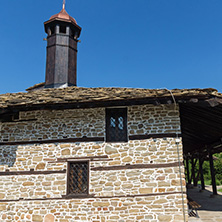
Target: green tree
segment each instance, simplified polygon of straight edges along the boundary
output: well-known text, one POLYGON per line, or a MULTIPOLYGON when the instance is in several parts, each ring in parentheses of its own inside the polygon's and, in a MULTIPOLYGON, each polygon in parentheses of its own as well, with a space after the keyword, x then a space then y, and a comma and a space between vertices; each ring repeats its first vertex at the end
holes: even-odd
POLYGON ((221 185, 222 183, 222 153, 217 154, 213 155, 218 159, 214 160, 214 166, 215 170, 216 178, 220 183, 221 185))
MULTIPOLYGON (((220 153, 212 155, 217 158, 214 159, 214 166, 216 178, 216 181, 217 185, 221 185, 222 183, 222 153, 220 153)), ((205 160, 203 164, 203 171, 205 183, 206 185, 210 185, 212 184, 211 179, 211 174, 209 160, 205 160)), ((199 161, 197 161, 195 168, 195 175, 197 175, 197 173, 199 170, 199 161)), ((189 160, 189 166, 185 166, 185 167, 189 167, 190 176, 191 178, 191 172, 192 166, 191 168, 191 163, 189 160)), ((199 184, 200 182, 200 176, 199 178, 199 184)), ((186 177, 187 179, 187 174, 186 177)), ((186 161, 185 162, 186 164, 186 161)))

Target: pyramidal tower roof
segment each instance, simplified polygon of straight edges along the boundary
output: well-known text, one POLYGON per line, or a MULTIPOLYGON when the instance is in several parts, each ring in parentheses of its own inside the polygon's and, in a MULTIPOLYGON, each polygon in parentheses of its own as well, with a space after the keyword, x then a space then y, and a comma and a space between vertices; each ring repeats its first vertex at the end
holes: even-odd
POLYGON ((63 8, 60 12, 50 17, 49 21, 56 19, 61 20, 69 21, 70 22, 75 22, 73 23, 77 24, 76 20, 72 17, 66 12, 65 8, 63 8))
POLYGON ((73 23, 77 24, 76 20, 67 13, 65 9, 65 0, 63 0, 63 5, 62 10, 58 13, 50 17, 49 21, 54 20, 64 20, 69 22, 73 22, 73 23))

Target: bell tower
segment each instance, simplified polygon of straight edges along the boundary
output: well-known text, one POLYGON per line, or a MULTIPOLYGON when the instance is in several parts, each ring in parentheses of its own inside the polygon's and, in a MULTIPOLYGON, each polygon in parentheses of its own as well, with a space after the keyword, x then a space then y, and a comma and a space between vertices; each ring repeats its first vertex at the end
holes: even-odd
POLYGON ((76 81, 77 59, 77 45, 81 30, 81 27, 77 25, 77 21, 67 13, 65 9, 65 4, 63 1, 63 7, 61 11, 57 14, 52 16, 49 20, 44 23, 45 31, 47 34, 47 50, 46 67, 45 88, 56 88, 72 86, 76 86, 76 81))

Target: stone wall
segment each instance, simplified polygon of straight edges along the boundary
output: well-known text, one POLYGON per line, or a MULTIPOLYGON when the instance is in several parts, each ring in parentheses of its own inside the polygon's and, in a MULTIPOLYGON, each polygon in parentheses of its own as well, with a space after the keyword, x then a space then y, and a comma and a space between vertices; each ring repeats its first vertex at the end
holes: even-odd
POLYGON ((1 176, 0 189, 0 196, 1 200, 18 200, 24 198, 22 199, 50 198, 61 197, 61 195, 65 195, 66 193, 66 174, 62 175, 56 174, 53 174, 49 175, 37 175, 7 176, 1 176))
MULTIPOLYGON (((0 165, 0 172, 11 171, 9 172, 36 171, 61 171, 67 169, 67 163, 56 161, 60 158, 77 158, 81 157, 88 159, 93 156, 98 157, 108 155, 104 160, 90 161, 90 168, 93 168, 90 172, 90 192, 99 196, 116 195, 127 195, 148 193, 169 192, 173 191, 180 192, 178 166, 166 165, 178 162, 177 147, 174 138, 156 139, 130 141, 127 143, 98 143, 94 142, 88 143, 63 143, 53 144, 31 145, 9 146, 0 146, 0 153, 4 153, 4 150, 11 150, 12 162, 9 161, 9 165, 0 165), (127 164, 134 165, 134 169, 107 170, 95 171, 94 168, 99 167, 122 166, 126 166, 127 164), (137 164, 144 164, 147 168, 139 168, 137 164), (159 168, 151 168, 154 163, 159 168), (165 168, 157 164, 166 164, 165 168), (150 163, 150 167, 145 165, 150 163)), ((1 176, 2 180, 0 183, 0 193, 4 199, 35 198, 43 198, 59 197, 66 194, 66 175, 58 175, 53 173, 49 175, 1 176), (4 191, 9 189, 9 193, 4 191)), ((178 148, 181 148, 181 140, 178 148)), ((182 152, 179 160, 182 160, 182 152)))
MULTIPOLYGON (((84 221, 130 221, 183 221, 181 188, 178 161, 177 148, 180 152, 180 161, 182 161, 182 143, 181 138, 161 138, 138 140, 131 140, 125 143, 88 142, 15 145, 0 145, 0 221, 57 221, 61 222, 84 221), (88 160, 90 165, 89 186, 89 196, 84 198, 66 199, 67 171, 67 161, 70 158, 74 160, 80 158, 88 160)), ((20 120, 37 119, 32 121, 2 124, 2 141, 8 137, 10 141, 19 140, 36 140, 46 135, 48 139, 66 135, 70 137, 81 137, 85 135, 91 137, 105 135, 105 109, 98 109, 55 111, 40 111, 20 113, 20 120), (59 130, 63 124, 67 126, 63 129, 59 130), (58 133, 53 136, 53 132, 58 133)), ((179 113, 173 110, 173 106, 160 106, 156 107, 150 106, 134 106, 128 108, 128 132, 132 135, 137 135, 180 132, 179 113)), ((183 190, 185 191, 184 169, 182 165, 182 177, 183 190)), ((186 212, 187 206, 184 206, 186 212)))
MULTIPOLYGON (((66 163, 60 162, 52 162, 59 158, 78 157, 84 157, 108 155, 108 160, 93 162, 93 166, 107 166, 131 164, 148 164, 169 163, 178 162, 177 147, 175 138, 155 138, 157 139, 137 140, 131 140, 125 143, 115 143, 95 142, 73 143, 59 143, 20 145, 6 145, 0 146, 0 171, 11 170, 9 171, 38 170, 62 170, 66 168, 66 163)), ((178 146, 181 152, 181 162, 182 160, 182 142, 180 137, 178 146)))
POLYGON ((84 222, 88 221, 93 222, 131 222, 144 221, 149 222, 170 221, 183 222, 181 196, 177 194, 172 195, 139 197, 106 198, 102 199, 98 198, 63 200, 32 201, 24 201, 5 203, 0 203, 0 213, 1 221, 10 222, 14 221, 35 222, 49 222, 53 221, 64 222, 84 222))
MULTIPOLYGON (((105 137, 105 108, 95 108, 93 109, 85 109, 63 110, 54 110, 50 111, 46 110, 24 112, 20 112, 19 117, 20 121, 1 124, 0 137, 0 141, 26 141, 50 139, 74 138, 87 137, 105 137)), ((180 123, 178 107, 176 111, 174 111, 174 105, 155 106, 151 105, 144 105, 140 106, 136 106, 128 107, 128 135, 155 134, 180 132, 180 123)))
POLYGON ((128 127, 129 135, 151 134, 172 133, 180 133, 180 125, 179 110, 177 106, 175 111, 175 105, 164 105, 158 106, 148 105, 144 105, 142 106, 133 106, 128 108, 128 127))

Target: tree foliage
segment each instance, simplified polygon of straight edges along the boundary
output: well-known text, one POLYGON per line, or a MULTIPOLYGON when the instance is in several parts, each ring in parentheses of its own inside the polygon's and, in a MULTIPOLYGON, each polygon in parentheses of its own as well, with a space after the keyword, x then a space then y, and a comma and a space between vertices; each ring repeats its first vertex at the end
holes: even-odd
MULTIPOLYGON (((214 167, 216 180, 216 184, 218 185, 222 185, 222 153, 220 153, 212 155, 217 158, 214 159, 214 167)), ((210 165, 209 160, 205 160, 203 164, 203 169, 204 179, 206 184, 211 184, 211 176, 210 165)), ((195 175, 197 175, 197 173, 199 170, 199 161, 197 161, 195 168, 195 175)), ((191 172, 192 168, 191 166, 191 162, 190 160, 189 166, 190 178, 191 176, 191 172)), ((200 178, 199 176, 199 180, 200 182, 200 178)), ((187 179, 187 176, 186 177, 187 179)))
POLYGON ((216 177, 216 179, 220 181, 220 184, 222 184, 222 153, 217 154, 213 155, 218 158, 218 159, 214 161, 214 166, 216 177))

